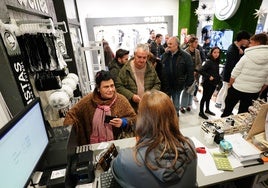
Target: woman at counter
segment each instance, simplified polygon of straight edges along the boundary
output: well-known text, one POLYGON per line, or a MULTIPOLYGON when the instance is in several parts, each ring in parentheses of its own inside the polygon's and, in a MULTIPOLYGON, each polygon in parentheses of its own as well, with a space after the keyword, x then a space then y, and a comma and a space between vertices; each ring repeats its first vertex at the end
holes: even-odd
POLYGON ((137 142, 134 148, 121 149, 117 157, 112 162, 112 173, 119 184, 123 187, 152 187, 156 188, 165 187, 196 187, 196 176, 197 158, 193 142, 188 138, 182 135, 179 128, 177 114, 171 99, 161 91, 152 90, 145 92, 139 104, 136 127, 136 134, 137 142))
POLYGON ((129 133, 131 132, 136 120, 136 114, 134 110, 131 106, 128 100, 122 95, 116 92, 114 82, 111 75, 109 71, 102 70, 96 73, 95 79, 96 83, 96 86, 93 92, 85 96, 76 104, 69 110, 66 116, 64 121, 64 125, 73 125, 76 131, 78 140, 78 145, 92 144, 107 141, 113 140, 124 137, 125 133, 129 133))

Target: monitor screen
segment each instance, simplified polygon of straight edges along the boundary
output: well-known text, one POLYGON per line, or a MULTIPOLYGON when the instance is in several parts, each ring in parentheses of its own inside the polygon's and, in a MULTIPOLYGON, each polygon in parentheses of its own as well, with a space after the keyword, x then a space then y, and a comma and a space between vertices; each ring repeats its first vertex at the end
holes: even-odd
POLYGON ((210 46, 211 48, 215 46, 217 46, 222 50, 227 50, 230 45, 232 44, 233 40, 233 31, 231 30, 221 30, 213 31, 212 29, 210 39, 210 46))
POLYGON ((0 130, 0 175, 1 179, 0 183, 0 187, 6 187, 21 188, 25 186, 30 178, 38 162, 45 150, 49 142, 42 111, 40 103, 40 99, 35 99, 32 103, 28 105, 25 109, 0 130))

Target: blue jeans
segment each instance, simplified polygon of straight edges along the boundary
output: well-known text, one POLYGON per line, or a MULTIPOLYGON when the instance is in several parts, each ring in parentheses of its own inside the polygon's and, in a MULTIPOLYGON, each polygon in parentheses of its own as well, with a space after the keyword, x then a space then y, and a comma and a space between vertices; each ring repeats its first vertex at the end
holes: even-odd
POLYGON ((182 90, 171 90, 171 97, 174 105, 177 112, 178 113, 179 113, 180 105, 180 97, 182 90))
POLYGON ((191 107, 192 105, 193 95, 188 94, 186 91, 186 89, 184 89, 182 95, 181 103, 181 107, 188 108, 186 107, 191 107))

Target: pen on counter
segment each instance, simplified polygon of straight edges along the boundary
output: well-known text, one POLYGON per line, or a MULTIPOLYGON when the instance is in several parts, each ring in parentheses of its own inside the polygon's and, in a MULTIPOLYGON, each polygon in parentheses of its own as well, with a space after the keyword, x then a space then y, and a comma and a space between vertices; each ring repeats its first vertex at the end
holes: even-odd
MULTIPOLYGON (((260 158, 250 164, 244 164, 243 167, 249 167, 259 165, 264 164, 264 161, 260 158)), ((242 163, 243 165, 243 162, 242 163)))

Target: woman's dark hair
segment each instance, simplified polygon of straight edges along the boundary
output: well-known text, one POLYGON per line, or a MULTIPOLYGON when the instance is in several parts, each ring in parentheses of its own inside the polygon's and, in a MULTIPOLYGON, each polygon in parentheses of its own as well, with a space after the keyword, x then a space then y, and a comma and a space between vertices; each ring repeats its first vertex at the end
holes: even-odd
POLYGON ((219 63, 220 61, 221 49, 217 46, 213 46, 215 47, 211 48, 208 54, 209 56, 208 55, 209 59, 210 59, 219 63), (213 58, 212 54, 214 50, 217 50, 215 49, 219 49, 220 54, 218 58, 216 59, 213 58))
POLYGON ((96 87, 99 88, 102 81, 107 81, 111 79, 113 79, 112 76, 109 71, 101 70, 102 71, 98 71, 95 76, 96 87))

